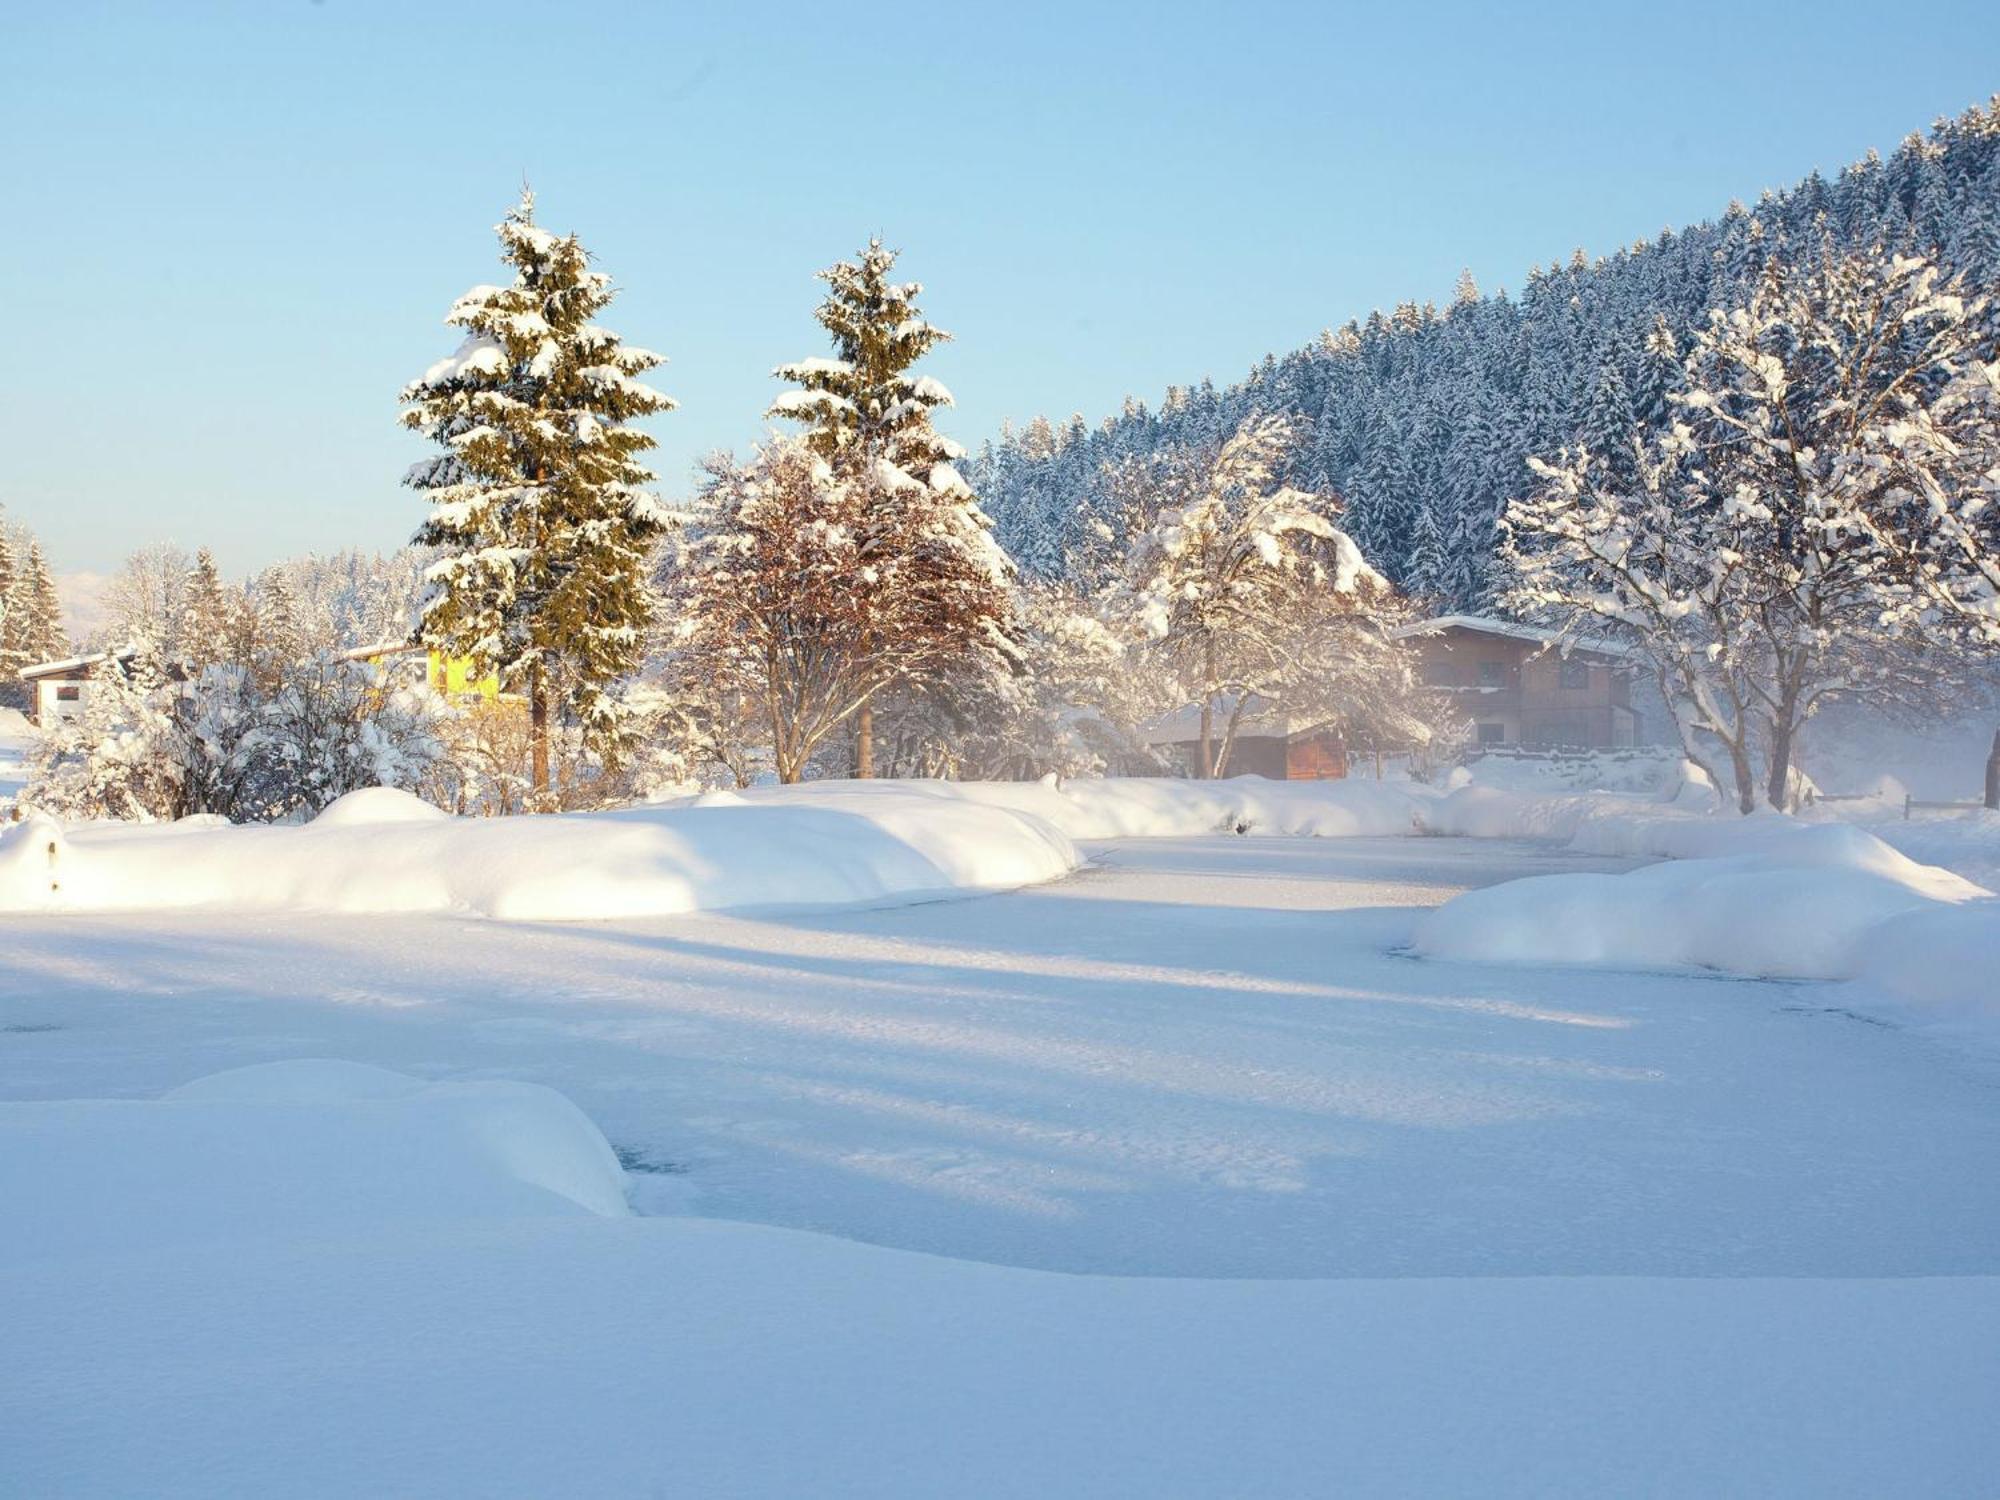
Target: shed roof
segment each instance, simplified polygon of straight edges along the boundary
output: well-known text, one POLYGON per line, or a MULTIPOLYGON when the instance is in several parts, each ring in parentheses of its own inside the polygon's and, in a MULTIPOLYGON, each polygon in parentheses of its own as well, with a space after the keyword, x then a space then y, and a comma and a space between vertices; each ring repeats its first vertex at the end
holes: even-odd
POLYGON ((137 655, 137 647, 128 646, 113 652, 101 652, 41 663, 21 669, 19 676, 25 680, 79 675, 94 667, 114 659, 122 664, 132 661, 137 655))

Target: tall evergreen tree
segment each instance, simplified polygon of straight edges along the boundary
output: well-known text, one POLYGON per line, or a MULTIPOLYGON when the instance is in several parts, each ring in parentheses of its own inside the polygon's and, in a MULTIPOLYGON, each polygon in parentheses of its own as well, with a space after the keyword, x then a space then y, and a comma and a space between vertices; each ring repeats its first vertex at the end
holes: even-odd
MULTIPOLYGON (((991 535, 991 524, 953 462, 964 451, 934 430, 932 413, 953 403, 950 392, 934 378, 911 373, 916 362, 950 336, 927 321, 916 304, 922 284, 890 280, 897 256, 873 238, 855 261, 842 261, 817 274, 830 288, 814 316, 831 337, 835 354, 780 366, 774 374, 799 386, 775 400, 767 415, 800 422, 807 448, 829 464, 837 483, 866 485, 875 492, 861 555, 872 560, 855 587, 906 591, 908 598, 882 601, 879 618, 896 621, 900 639, 892 641, 860 633, 861 650, 893 650, 909 667, 900 684, 913 691, 935 690, 960 673, 998 670, 1006 659, 1011 565, 991 535)), ((855 775, 873 775, 873 693, 855 707, 855 775)))
POLYGON ((62 608, 55 583, 38 540, 31 540, 26 567, 17 585, 16 592, 21 602, 20 645, 29 663, 59 659, 69 654, 70 642, 62 623, 62 608))
POLYGON ((607 753, 622 737, 614 684, 638 667, 653 600, 648 567, 650 545, 666 526, 667 514, 643 487, 655 477, 638 460, 655 442, 631 422, 673 409, 673 401, 636 378, 663 361, 592 321, 614 298, 610 277, 589 268, 589 257, 576 235, 558 236, 534 223, 532 194, 527 193, 496 229, 512 282, 472 289, 452 307, 445 321, 467 331, 462 345, 403 391, 404 423, 447 450, 413 467, 405 482, 427 494, 432 509, 415 540, 444 552, 428 573, 433 588, 416 631, 419 642, 499 675, 504 686, 526 693, 530 704, 533 796, 537 809, 550 806, 552 718, 571 713, 607 753))
POLYGON ((226 592, 212 552, 205 547, 198 550, 184 590, 179 640, 176 653, 197 669, 216 664, 228 655, 230 615, 226 592))
POLYGON ((298 602, 290 578, 283 566, 265 570, 258 580, 252 599, 255 623, 253 659, 268 682, 273 682, 308 653, 298 602))
POLYGON ((24 702, 19 674, 24 667, 33 664, 23 640, 22 629, 25 619, 21 594, 22 572, 17 568, 12 543, 4 517, 0 517, 0 694, 4 694, 8 702, 24 702))

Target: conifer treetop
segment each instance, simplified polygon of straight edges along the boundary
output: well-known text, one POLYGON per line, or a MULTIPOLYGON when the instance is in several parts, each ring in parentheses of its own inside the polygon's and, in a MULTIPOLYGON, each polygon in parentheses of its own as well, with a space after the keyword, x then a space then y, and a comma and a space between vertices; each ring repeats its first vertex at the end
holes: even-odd
POLYGON ((874 237, 855 261, 842 261, 816 274, 830 289, 814 316, 832 338, 835 354, 779 365, 773 375, 801 387, 774 400, 766 416, 800 422, 808 429, 806 440, 817 454, 837 463, 861 454, 884 459, 911 475, 946 489, 963 485, 949 465, 965 451, 932 429, 931 413, 954 403, 950 391, 933 377, 909 375, 911 366, 951 335, 929 323, 916 305, 922 283, 889 279, 898 254, 874 237))

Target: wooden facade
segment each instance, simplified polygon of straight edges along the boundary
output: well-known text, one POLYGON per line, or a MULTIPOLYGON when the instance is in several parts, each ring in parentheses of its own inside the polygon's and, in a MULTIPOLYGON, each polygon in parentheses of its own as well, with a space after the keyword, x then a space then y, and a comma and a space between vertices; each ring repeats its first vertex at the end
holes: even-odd
MULTIPOLYGON (((1259 718, 1237 734, 1225 770, 1225 777, 1259 776, 1274 780, 1317 780, 1345 778, 1349 773, 1349 753, 1339 729, 1324 725, 1294 730, 1259 718)), ((1164 743, 1187 774, 1198 773, 1201 755, 1199 739, 1174 739, 1164 743)))
POLYGON ((1424 684, 1450 695, 1457 708, 1474 723, 1477 742, 1540 748, 1599 749, 1629 747, 1641 742, 1639 716, 1632 703, 1630 667, 1617 651, 1574 646, 1560 655, 1550 634, 1511 622, 1448 616, 1409 633, 1420 654, 1420 671, 1424 684))

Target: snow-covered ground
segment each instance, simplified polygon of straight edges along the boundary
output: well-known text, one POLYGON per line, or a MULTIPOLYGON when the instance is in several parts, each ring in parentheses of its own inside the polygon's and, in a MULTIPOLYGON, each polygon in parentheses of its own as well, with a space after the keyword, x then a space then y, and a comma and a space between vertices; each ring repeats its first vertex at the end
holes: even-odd
POLYGON ((637 1217, 606 1217, 517 1184, 590 1181, 588 1142, 552 1143, 545 1107, 432 1088, 369 1099, 247 1098, 239 1080, 153 1104, 0 1106, 17 1157, 8 1214, 68 1220, 58 1235, 0 1237, 0 1490, 72 1494, 1319 1495, 1329 1493, 1980 1494, 2000 1462, 2000 1107, 1994 1058, 1876 1018, 1842 985, 1419 959, 1409 953, 1426 912, 1463 891, 1529 875, 1616 876, 1638 862, 1499 840, 1239 837, 1084 838, 1088 867, 1054 884, 930 904, 529 925, 414 912, 161 911, 0 917, 0 1099, 150 1101, 219 1070, 307 1057, 375 1064, 436 1084, 541 1084, 572 1101, 621 1155, 637 1217), (230 1109, 281 1114, 222 1203, 201 1134, 230 1109), (351 1181, 357 1160, 396 1174, 461 1173, 469 1201, 425 1218, 408 1207, 429 1195, 351 1181), (139 1181, 188 1207, 170 1244, 131 1205, 139 1181), (241 1191, 284 1165, 289 1142, 299 1171, 283 1191, 241 1191))

